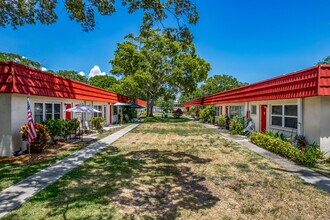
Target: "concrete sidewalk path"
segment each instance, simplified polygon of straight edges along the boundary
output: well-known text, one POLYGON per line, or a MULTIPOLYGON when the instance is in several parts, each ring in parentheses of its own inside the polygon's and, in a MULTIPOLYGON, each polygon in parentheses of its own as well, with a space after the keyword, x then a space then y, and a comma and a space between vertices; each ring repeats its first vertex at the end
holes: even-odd
POLYGON ((133 129, 140 124, 133 124, 127 127, 126 127, 121 130, 110 135, 82 149, 59 161, 45 169, 35 174, 4 190, 0 192, 0 218, 26 201, 34 195, 63 176, 65 174, 96 154, 106 147, 110 144, 114 142, 133 129))
POLYGON ((330 178, 323 175, 313 170, 297 164, 293 162, 267 150, 259 147, 250 142, 248 138, 244 136, 233 135, 222 133, 217 126, 212 125, 208 124, 202 124, 206 127, 217 131, 226 138, 230 140, 240 144, 245 147, 257 153, 262 156, 267 158, 271 160, 282 167, 284 171, 297 175, 306 182, 317 186, 330 193, 330 178))

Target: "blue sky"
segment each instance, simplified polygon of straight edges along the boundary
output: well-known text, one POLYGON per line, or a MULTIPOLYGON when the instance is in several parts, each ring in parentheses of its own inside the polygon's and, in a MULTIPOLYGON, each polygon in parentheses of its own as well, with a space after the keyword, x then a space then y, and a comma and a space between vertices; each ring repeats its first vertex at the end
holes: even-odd
MULTIPOLYGON (((195 36, 195 43, 198 53, 211 64, 212 70, 208 75, 219 74, 227 74, 235 76, 242 81, 250 83, 309 67, 330 54, 330 0, 252 0, 248 1, 244 0, 229 1, 225 0, 195 0, 201 17, 197 25, 190 28, 195 36)), ((69 20, 61 5, 58 9, 60 18, 56 24, 47 26, 43 25, 27 25, 14 30, 10 27, 0 29, 0 51, 17 53, 34 60, 40 61, 46 68, 55 70, 64 69, 71 69, 84 72, 88 74, 95 65, 99 66, 102 72, 109 73, 111 66, 108 62, 113 56, 117 42, 122 42, 125 34, 133 32, 137 34, 142 17, 140 12, 132 15, 127 14, 125 9, 119 8, 118 12, 111 16, 97 16, 97 25, 95 30, 91 32, 83 32, 79 24, 69 20)))

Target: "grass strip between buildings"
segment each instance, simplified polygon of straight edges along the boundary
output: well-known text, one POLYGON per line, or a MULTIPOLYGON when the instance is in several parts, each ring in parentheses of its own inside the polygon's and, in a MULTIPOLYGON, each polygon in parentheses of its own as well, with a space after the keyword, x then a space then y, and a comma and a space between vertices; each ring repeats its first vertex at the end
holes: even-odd
POLYGON ((161 219, 327 219, 330 215, 330 195, 318 188, 306 183, 296 176, 287 172, 272 162, 235 143, 228 141, 219 134, 194 122, 171 119, 167 122, 162 122, 156 119, 156 123, 152 122, 144 123, 75 169, 65 175, 56 182, 43 190, 19 208, 8 214, 4 219, 161 219))

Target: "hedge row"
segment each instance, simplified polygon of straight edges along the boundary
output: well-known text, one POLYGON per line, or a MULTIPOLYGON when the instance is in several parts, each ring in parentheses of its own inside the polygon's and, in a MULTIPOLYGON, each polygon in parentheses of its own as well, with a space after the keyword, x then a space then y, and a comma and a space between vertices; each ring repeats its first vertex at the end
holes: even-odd
POLYGON ((293 160, 302 164, 313 164, 323 157, 324 156, 322 151, 318 148, 308 148, 304 150, 302 150, 294 146, 289 142, 288 141, 284 141, 278 138, 272 137, 266 134, 255 132, 251 134, 250 139, 253 143, 260 147, 267 149, 273 152, 281 155, 285 157, 293 160))

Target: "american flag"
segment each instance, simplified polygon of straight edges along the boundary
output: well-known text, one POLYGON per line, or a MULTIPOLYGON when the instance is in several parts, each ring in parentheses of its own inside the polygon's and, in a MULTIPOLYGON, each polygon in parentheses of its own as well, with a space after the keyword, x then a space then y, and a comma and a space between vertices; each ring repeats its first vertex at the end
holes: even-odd
POLYGON ((32 116, 30 105, 30 101, 28 97, 27 102, 27 112, 28 128, 28 143, 30 144, 32 140, 36 138, 37 137, 34 123, 32 116))

